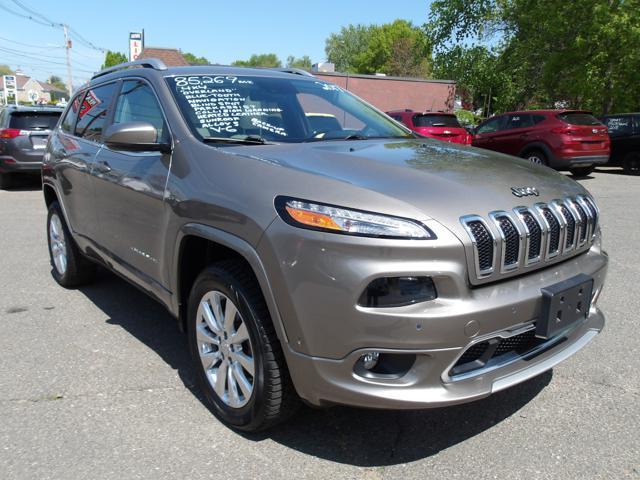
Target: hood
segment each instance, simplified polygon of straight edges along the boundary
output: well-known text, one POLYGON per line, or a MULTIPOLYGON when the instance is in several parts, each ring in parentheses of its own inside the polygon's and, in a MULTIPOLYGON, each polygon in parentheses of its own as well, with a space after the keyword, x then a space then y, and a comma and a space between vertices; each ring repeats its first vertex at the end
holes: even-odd
MULTIPOLYGON (((265 146, 251 151, 251 157, 266 161, 273 165, 317 176, 321 194, 306 194, 306 198, 320 202, 337 203, 337 199, 349 197, 367 202, 363 190, 375 192, 393 200, 394 205, 398 200, 422 212, 425 218, 432 218, 447 224, 459 224, 460 216, 475 214, 485 216, 492 210, 510 210, 517 206, 527 206, 570 195, 585 194, 585 189, 573 180, 547 167, 534 165, 524 160, 490 151, 427 139, 392 141, 387 140, 345 141, 265 146), (539 196, 516 197, 510 188, 523 186, 537 188, 539 196), (343 195, 344 190, 338 185, 325 185, 322 179, 337 181, 345 187, 356 187, 352 195, 343 195)), ((371 206, 351 200, 346 206, 371 211, 371 206)), ((295 197, 296 187, 292 185, 291 192, 281 192, 295 197)), ((404 215, 396 210, 395 215, 404 215)))

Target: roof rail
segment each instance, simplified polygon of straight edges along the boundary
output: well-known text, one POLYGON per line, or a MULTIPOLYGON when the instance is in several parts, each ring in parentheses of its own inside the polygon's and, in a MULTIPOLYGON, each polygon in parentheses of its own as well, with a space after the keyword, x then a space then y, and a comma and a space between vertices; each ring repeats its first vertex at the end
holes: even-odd
POLYGON ((140 67, 145 68, 151 68, 155 70, 167 70, 167 67, 163 61, 159 59, 155 58, 148 58, 119 64, 102 70, 92 76, 92 79, 112 73, 120 70, 124 70, 130 68, 140 67))
POLYGON ((278 71, 280 72, 294 74, 311 77, 314 77, 314 75, 307 71, 302 69, 296 68, 269 68, 272 70, 278 71))

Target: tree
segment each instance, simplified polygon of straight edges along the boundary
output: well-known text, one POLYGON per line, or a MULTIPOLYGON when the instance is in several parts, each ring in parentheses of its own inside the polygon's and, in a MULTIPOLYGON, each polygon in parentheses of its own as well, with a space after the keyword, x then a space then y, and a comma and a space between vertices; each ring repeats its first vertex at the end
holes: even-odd
POLYGON ((188 63, 192 65, 210 65, 211 63, 207 58, 203 57, 197 57, 193 54, 188 52, 183 54, 183 56, 188 63))
POLYGON ((312 62, 309 56, 306 55, 300 58, 297 58, 291 55, 287 57, 286 66, 289 68, 298 68, 307 70, 311 70, 312 66, 312 62))
POLYGON ((0 64, 0 76, 5 75, 12 75, 15 73, 14 72, 8 65, 4 64, 0 64))
POLYGON ((231 64, 235 66, 246 67, 259 67, 274 68, 278 68, 282 67, 282 63, 275 53, 270 53, 268 54, 254 54, 247 60, 236 60, 231 64))
POLYGON ((66 86, 64 82, 60 77, 55 75, 51 75, 47 80, 47 83, 56 87, 66 92, 67 90, 66 86))
POLYGON ((129 61, 127 57, 123 54, 119 52, 114 52, 107 50, 105 55, 105 59, 104 63, 101 68, 103 69, 120 64, 121 63, 125 63, 129 61))
POLYGON ((640 0, 583 0, 579 2, 559 2, 551 0, 437 0, 432 3, 427 30, 434 43, 439 46, 436 57, 451 51, 456 47, 455 42, 494 45, 492 65, 498 77, 496 94, 500 109, 517 109, 535 106, 554 107, 559 101, 573 108, 589 109, 599 114, 615 111, 640 109, 640 98, 633 93, 640 81, 640 51, 636 48, 640 41, 640 21, 637 13, 640 9, 640 0))
POLYGON ((391 23, 380 25, 351 25, 342 28, 340 32, 332 34, 326 41, 325 51, 329 61, 335 64, 337 70, 349 73, 363 73, 367 74, 384 73, 388 75, 422 77, 429 75, 430 69, 431 48, 427 37, 422 29, 404 20, 397 20, 391 23))

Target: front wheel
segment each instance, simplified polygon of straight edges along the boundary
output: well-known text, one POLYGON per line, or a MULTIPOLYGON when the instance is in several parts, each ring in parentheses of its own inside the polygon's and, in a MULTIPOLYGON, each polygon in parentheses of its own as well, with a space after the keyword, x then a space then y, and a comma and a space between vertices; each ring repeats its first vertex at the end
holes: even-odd
POLYGON ((623 168, 625 173, 629 175, 640 175, 640 152, 631 152, 625 156, 623 163, 623 168))
POLYGON ((595 167, 596 166, 589 166, 587 167, 575 167, 570 169, 571 174, 576 177, 579 178, 587 177, 589 175, 594 171, 595 167))
POLYGON ((52 269, 52 274, 57 283, 66 288, 73 288, 90 282, 95 275, 96 267, 93 263, 83 256, 78 247, 71 236, 63 216, 58 202, 52 202, 48 209, 47 226, 47 233, 49 250, 52 269))
POLYGON ((262 294, 251 272, 241 263, 232 261, 214 263, 198 276, 191 291, 188 307, 188 333, 190 350, 197 372, 198 382, 210 407, 218 418, 231 427, 246 431, 256 431, 263 430, 283 421, 295 411, 298 400, 292 385, 279 341, 276 335, 262 294))

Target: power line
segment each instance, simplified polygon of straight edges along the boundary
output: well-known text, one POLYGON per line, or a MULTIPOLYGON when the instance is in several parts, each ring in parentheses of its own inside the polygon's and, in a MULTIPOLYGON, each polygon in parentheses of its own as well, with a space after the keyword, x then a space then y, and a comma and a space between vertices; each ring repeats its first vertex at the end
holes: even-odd
POLYGON ((12 10, 2 4, 0 4, 0 9, 7 11, 7 12, 19 17, 27 19, 44 26, 57 27, 59 26, 54 23, 45 22, 34 17, 30 15, 25 15, 18 12, 12 10))
POLYGON ((46 46, 29 44, 9 39, 4 37, 0 37, 0 40, 2 40, 19 45, 26 47, 32 48, 51 49, 56 49, 65 48, 62 46, 46 46))

